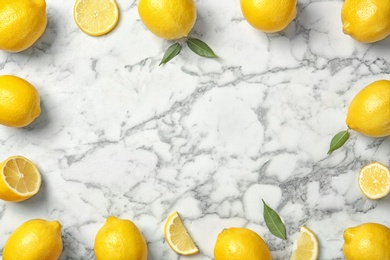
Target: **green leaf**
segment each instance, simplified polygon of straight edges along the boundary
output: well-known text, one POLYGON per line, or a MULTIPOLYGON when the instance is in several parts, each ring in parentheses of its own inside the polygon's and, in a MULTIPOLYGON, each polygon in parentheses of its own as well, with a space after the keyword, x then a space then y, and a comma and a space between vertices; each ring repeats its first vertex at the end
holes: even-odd
POLYGON ((282 239, 286 239, 286 230, 284 225, 281 219, 277 213, 271 208, 266 204, 264 200, 262 200, 264 205, 264 216, 265 222, 268 228, 272 234, 282 239))
POLYGON ((200 56, 206 57, 209 58, 216 58, 218 57, 208 45, 202 41, 198 39, 192 38, 188 38, 187 40, 187 44, 188 46, 192 51, 200 56))
POLYGON ((169 47, 165 53, 159 65, 159 66, 168 62, 180 53, 181 47, 181 45, 177 42, 169 47))
POLYGON ((338 149, 348 140, 349 136, 349 131, 347 130, 345 130, 340 132, 333 137, 331 141, 329 151, 326 153, 329 154, 338 149))

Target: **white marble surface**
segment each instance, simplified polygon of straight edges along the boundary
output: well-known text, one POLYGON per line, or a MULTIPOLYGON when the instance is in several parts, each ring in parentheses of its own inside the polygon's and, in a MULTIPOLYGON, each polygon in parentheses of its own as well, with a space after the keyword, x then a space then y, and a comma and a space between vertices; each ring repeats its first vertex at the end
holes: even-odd
POLYGON ((191 35, 207 42, 221 58, 207 59, 196 56, 185 46, 180 55, 165 66, 157 66, 165 50, 171 43, 158 38, 146 30, 139 18, 136 1, 118 0, 121 18, 117 28, 107 36, 95 38, 82 33, 73 22, 73 1, 47 0, 49 23, 44 36, 31 48, 21 53, 0 53, 0 74, 12 74, 25 78, 36 86, 41 96, 42 115, 25 130, 0 127, 1 159, 17 154, 25 155, 37 164, 43 176, 43 185, 39 194, 23 203, 0 202, 0 249, 4 245, 10 233, 23 222, 32 218, 58 219, 63 225, 64 250, 60 259, 94 259, 93 244, 96 233, 109 215, 131 219, 140 229, 148 242, 149 260, 174 259, 212 259, 214 244, 218 233, 224 228, 233 226, 248 227, 259 233, 268 243, 274 259, 289 259, 300 225, 306 225, 316 233, 320 242, 320 259, 342 259, 342 233, 345 228, 365 222, 377 222, 390 226, 390 197, 371 202, 361 194, 357 185, 357 173, 365 163, 376 161, 389 165, 390 138, 370 139, 354 132, 345 147, 327 156, 328 145, 334 134, 344 129, 347 106, 354 95, 367 84, 379 79, 389 79, 390 38, 374 44, 360 44, 342 33, 340 15, 342 1, 299 0, 297 18, 281 33, 265 34, 254 29, 243 19, 238 0, 197 0, 198 18, 191 35), (163 225, 168 215, 175 210, 179 212, 202 254, 192 257, 180 257, 171 250, 164 240, 163 225), (262 214, 262 198, 281 215, 287 227, 288 239, 284 241, 271 235, 265 225, 262 214))

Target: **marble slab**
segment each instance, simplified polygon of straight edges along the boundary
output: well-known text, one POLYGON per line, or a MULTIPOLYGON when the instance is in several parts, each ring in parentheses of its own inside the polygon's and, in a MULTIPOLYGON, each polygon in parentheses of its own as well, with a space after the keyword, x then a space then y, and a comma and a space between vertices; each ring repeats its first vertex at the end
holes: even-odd
POLYGON ((343 229, 365 222, 377 222, 390 226, 390 197, 375 201, 368 200, 360 192, 357 183, 357 174, 363 165, 376 160, 390 166, 390 138, 372 139, 353 132, 350 139, 344 147, 330 155, 326 155, 332 135, 346 128, 345 120, 348 104, 358 91, 375 80, 390 79, 390 38, 374 44, 361 44, 341 32, 341 0, 298 0, 298 16, 282 33, 266 34, 254 29, 243 19, 238 0, 196 0, 198 18, 191 35, 207 42, 220 58, 207 60, 194 54, 185 46, 180 55, 164 66, 158 64, 170 42, 159 39, 144 28, 137 11, 137 1, 118 0, 121 16, 117 28, 106 36, 95 38, 81 32, 73 20, 73 1, 47 0, 48 26, 43 36, 32 48, 20 53, 0 53, 0 72, 24 78, 36 86, 41 96, 42 114, 31 126, 21 129, 0 127, 1 160, 16 154, 24 155, 36 163, 44 177, 41 191, 34 197, 22 203, 0 202, 0 249, 4 245, 11 232, 23 222, 33 218, 57 219, 61 222, 64 247, 61 259, 78 260, 94 259, 93 246, 96 233, 110 215, 130 219, 139 227, 148 242, 149 260, 181 259, 204 260, 213 259, 213 248, 218 233, 224 228, 235 226, 251 228, 263 237, 271 249, 273 259, 290 259, 300 226, 306 225, 317 234, 320 244, 320 259, 342 259, 343 229), (193 257, 181 257, 174 253, 164 240, 163 226, 168 214, 178 211, 201 253, 193 257), (287 241, 272 236, 265 226, 261 198, 279 213, 287 227, 287 241))

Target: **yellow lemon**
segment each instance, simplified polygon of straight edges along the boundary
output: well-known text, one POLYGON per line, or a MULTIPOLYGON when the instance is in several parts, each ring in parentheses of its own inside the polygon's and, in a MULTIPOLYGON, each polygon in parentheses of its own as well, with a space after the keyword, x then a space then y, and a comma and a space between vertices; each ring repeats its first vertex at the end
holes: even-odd
POLYGON ((240 2, 243 15, 250 25, 257 29, 262 31, 271 33, 280 31, 286 28, 288 25, 296 16, 297 11, 296 8, 297 0, 241 0, 240 2))
POLYGON ((138 7, 139 15, 142 21, 149 30, 157 36, 169 40, 178 39, 187 36, 193 27, 196 19, 196 7, 193 0, 139 0, 138 7))
POLYGON ((19 52, 28 48, 36 42, 41 36, 45 30, 47 24, 46 5, 45 0, 0 0, 0 50, 3 50, 11 52, 19 52))
POLYGON ((225 229, 218 235, 216 243, 214 249, 214 256, 215 260, 272 260, 271 254, 266 243, 264 241, 258 234, 251 230, 246 228, 228 228, 230 229, 225 229))
POLYGON ((98 232, 95 239, 94 248, 95 255, 97 260, 122 260, 126 259, 139 260, 147 260, 147 245, 144 238, 134 223, 129 220, 119 219, 113 216, 107 218, 106 222, 98 232))
POLYGON ((0 124, 12 127, 23 127, 29 125, 35 118, 39 116, 41 111, 40 106, 40 97, 35 87, 25 80, 15 76, 8 75, 0 76, 0 124))
POLYGON ((362 134, 373 137, 382 137, 390 135, 390 81, 386 80, 379 80, 370 84, 363 89, 354 97, 349 106, 346 121, 348 127, 362 134))
POLYGON ((17 228, 10 236, 5 245, 3 253, 3 260, 56 260, 60 257, 63 247, 61 235, 61 224, 57 221, 48 221, 41 219, 34 219, 26 222, 17 228))
POLYGON ((349 228, 344 231, 344 244, 343 251, 345 256, 347 260, 390 260, 390 229, 383 225, 375 223, 366 223, 358 226, 349 228))
POLYGON ((39 191, 41 184, 41 176, 39 171, 35 165, 31 161, 26 158, 22 156, 11 156, 2 162, 0 165, 1 174, 0 179, 0 199, 7 201, 16 202, 25 200, 35 195, 39 191))
POLYGON ((76 0, 74 7, 74 19, 77 25, 81 30, 89 35, 94 36, 100 36, 108 33, 115 28, 119 20, 119 10, 117 4, 115 0, 76 0))
POLYGON ((349 35, 356 40, 360 42, 367 43, 375 42, 386 38, 390 33, 390 1, 376 0, 345 0, 342 8, 341 15, 343 26, 343 32, 349 35))
POLYGON ((388 195, 390 191, 390 172, 389 168, 382 164, 378 162, 373 162, 363 167, 360 172, 358 178, 358 184, 360 189, 365 196, 371 199, 379 199, 384 197, 388 195))
POLYGON ((199 250, 194 243, 192 239, 188 233, 178 213, 174 211, 168 218, 164 226, 164 233, 166 240, 171 248, 177 253, 183 255, 191 255, 195 254, 199 252, 199 250))
POLYGON ((316 236, 311 230, 304 226, 302 226, 300 230, 299 236, 297 241, 297 245, 290 259, 291 260, 314 260, 318 259, 319 249, 319 244, 316 236))

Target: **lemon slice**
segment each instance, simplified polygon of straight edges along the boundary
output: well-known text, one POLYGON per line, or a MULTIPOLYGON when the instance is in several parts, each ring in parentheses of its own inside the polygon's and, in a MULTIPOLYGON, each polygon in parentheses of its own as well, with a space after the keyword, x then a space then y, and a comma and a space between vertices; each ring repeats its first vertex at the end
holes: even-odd
POLYGON ((390 173, 389 168, 382 164, 378 162, 373 162, 363 167, 360 172, 358 178, 358 184, 360 189, 364 195, 371 199, 377 199, 385 197, 390 191, 390 173))
POLYGON ((74 7, 74 19, 78 27, 84 32, 89 35, 94 36, 100 36, 106 34, 115 28, 118 22, 119 18, 119 10, 117 4, 114 0, 76 0, 74 7))
POLYGON ((315 260, 318 258, 319 248, 318 241, 315 234, 311 231, 311 230, 304 226, 302 226, 300 230, 299 236, 297 242, 297 246, 290 259, 291 260, 315 260))
POLYGON ((12 156, 3 161, 0 165, 1 174, 0 181, 0 199, 14 202, 26 200, 34 195, 39 191, 41 184, 41 176, 39 171, 35 165, 31 161, 26 158, 22 156, 12 156))
POLYGON ((194 243, 187 231, 180 217, 177 212, 173 212, 168 218, 165 224, 164 229, 164 234, 167 242, 172 249, 174 251, 179 254, 184 255, 191 255, 195 254, 199 252, 199 250, 194 243))

